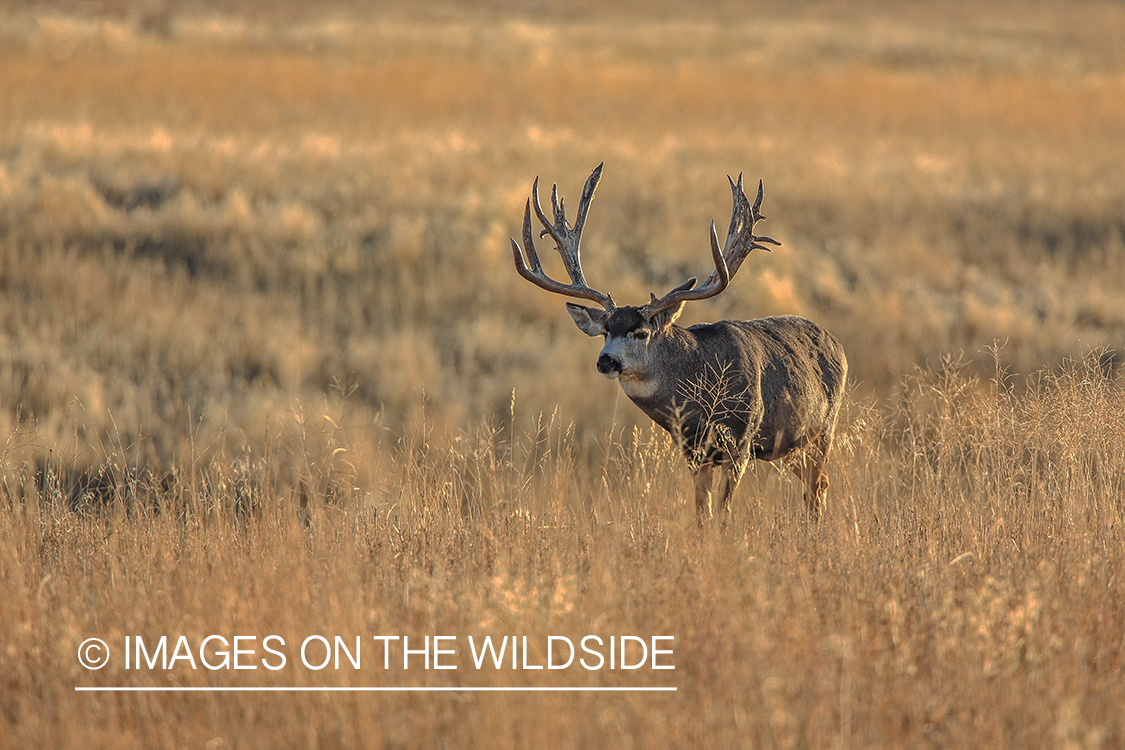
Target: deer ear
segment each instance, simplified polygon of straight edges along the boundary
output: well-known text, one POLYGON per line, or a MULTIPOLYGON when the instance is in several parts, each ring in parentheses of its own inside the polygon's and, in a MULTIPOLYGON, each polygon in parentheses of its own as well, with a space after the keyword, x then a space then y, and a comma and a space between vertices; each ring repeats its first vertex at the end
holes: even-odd
POLYGON ((649 321, 652 327, 657 330, 663 330, 672 325, 679 316, 683 310, 684 302, 681 302, 651 317, 649 321))
MULTIPOLYGON (((672 325, 679 316, 683 310, 684 302, 683 301, 657 313, 647 320, 653 328, 657 330, 662 330, 672 325)), ((697 281, 695 277, 691 277, 684 283, 678 287, 672 290, 672 292, 685 291, 694 287, 697 281)), ((650 293, 655 302, 655 295, 650 293)))
POLYGON ((580 330, 592 337, 604 335, 605 329, 605 324, 609 314, 602 310, 587 307, 571 303, 566 303, 566 309, 580 330))

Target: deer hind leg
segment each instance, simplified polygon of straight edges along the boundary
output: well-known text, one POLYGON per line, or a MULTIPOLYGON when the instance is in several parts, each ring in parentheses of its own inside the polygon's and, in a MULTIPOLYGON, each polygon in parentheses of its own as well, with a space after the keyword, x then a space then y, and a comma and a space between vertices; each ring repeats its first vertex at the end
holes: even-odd
POLYGON ((824 467, 832 442, 832 433, 829 431, 824 433, 804 450, 792 455, 786 462, 791 471, 801 480, 804 486, 804 496, 809 518, 814 521, 819 518, 829 483, 824 467))
POLYGON ((714 465, 707 463, 699 466, 694 476, 696 509, 697 513, 697 520, 700 526, 712 517, 712 497, 713 471, 714 465))

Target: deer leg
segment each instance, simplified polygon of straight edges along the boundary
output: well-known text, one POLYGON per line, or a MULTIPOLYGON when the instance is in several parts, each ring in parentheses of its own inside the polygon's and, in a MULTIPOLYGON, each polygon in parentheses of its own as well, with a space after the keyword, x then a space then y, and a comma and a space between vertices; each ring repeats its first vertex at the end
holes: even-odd
POLYGON ((713 480, 713 464, 702 464, 694 474, 696 508, 697 512, 697 520, 700 526, 703 526, 704 522, 712 518, 712 505, 711 501, 713 480))
POLYGON ((791 471, 801 480, 804 486, 804 496, 809 518, 816 521, 819 517, 829 483, 824 467, 832 441, 832 435, 825 432, 812 445, 786 462, 791 471))
POLYGON ((818 518, 824 504, 824 500, 829 484, 829 480, 824 468, 832 445, 834 429, 830 428, 822 434, 813 447, 814 461, 814 466, 810 477, 812 497, 809 501, 809 513, 812 518, 818 518))
POLYGON ((731 512, 731 498, 737 487, 741 478, 744 468, 732 462, 722 464, 720 500, 719 507, 724 523, 730 518, 731 512))
POLYGON ((810 493, 810 480, 811 466, 813 459, 805 451, 801 451, 786 458, 784 462, 787 467, 802 483, 804 490, 804 500, 811 516, 815 517, 814 508, 816 504, 810 493))

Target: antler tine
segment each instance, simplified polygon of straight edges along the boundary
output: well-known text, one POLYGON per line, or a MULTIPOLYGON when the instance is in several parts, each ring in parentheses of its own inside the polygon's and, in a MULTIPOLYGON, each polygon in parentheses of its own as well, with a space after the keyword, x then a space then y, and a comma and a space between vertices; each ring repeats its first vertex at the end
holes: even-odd
MULTIPOLYGON (((764 192, 764 185, 762 180, 760 180, 755 202, 752 207, 753 211, 753 219, 755 223, 760 220, 766 220, 765 216, 761 214, 759 210, 763 200, 764 192)), ((781 246, 781 242, 766 236, 753 236, 752 249, 757 248, 769 252, 770 248, 761 245, 756 243, 765 242, 777 246, 781 246)))
POLYGON ((747 255, 755 248, 769 252, 771 248, 761 243, 779 246, 780 242, 770 237, 753 235, 753 229, 757 222, 765 219, 760 210, 764 195, 764 183, 760 180, 755 201, 751 205, 743 189, 743 176, 740 172, 737 184, 728 175, 728 181, 732 189, 733 201, 732 218, 724 246, 723 254, 728 266, 730 274, 733 277, 747 255))
MULTIPOLYGON (((728 182, 732 191, 733 202, 731 219, 724 245, 724 256, 729 258, 729 254, 735 239, 738 235, 742 228, 748 203, 745 197, 743 186, 743 175, 740 171, 737 185, 728 174, 728 182)), ((754 212, 751 210, 751 217, 754 212)))
POLYGON ((525 205, 525 212, 523 224, 522 234, 532 272, 536 274, 542 274, 542 265, 535 248, 531 220, 531 203, 529 198, 525 205))
POLYGON ((596 188, 600 181, 603 166, 605 162, 601 162, 593 171, 585 183, 579 206, 578 212, 574 227, 574 231, 580 235, 583 230, 590 203, 593 197, 596 188))
POLYGON ((517 270, 523 278, 548 291, 597 302, 608 311, 616 309, 611 296, 592 289, 586 284, 580 263, 580 238, 590 203, 601 175, 603 165, 599 165, 587 180, 580 203, 577 220, 573 229, 568 228, 565 216, 565 208, 558 196, 557 184, 552 187, 551 200, 555 223, 548 220, 540 204, 538 192, 539 177, 534 180, 531 198, 527 202, 524 219, 523 238, 527 250, 530 269, 525 265, 522 251, 513 237, 512 242, 514 258, 517 270), (568 285, 549 278, 544 272, 534 247, 531 214, 532 206, 544 228, 540 233, 540 237, 548 234, 555 240, 557 249, 572 283, 568 285))
POLYGON ((744 191, 743 173, 740 173, 737 183, 728 175, 728 181, 732 191, 733 203, 731 220, 724 245, 720 250, 714 220, 711 225, 711 246, 716 269, 701 288, 695 289, 681 287, 659 299, 655 299, 641 309, 646 318, 681 302, 712 297, 722 292, 736 273, 745 258, 753 249, 771 250, 761 243, 776 245, 782 244, 770 237, 753 235, 754 223, 766 218, 759 213, 764 193, 764 185, 760 179, 755 203, 751 205, 744 191))
MULTIPOLYGON (((565 216, 565 208, 559 198, 558 193, 558 188, 557 183, 553 183, 552 188, 551 201, 553 213, 555 220, 555 224, 565 227, 567 223, 565 216)), ((541 232, 541 237, 544 235, 541 232)))

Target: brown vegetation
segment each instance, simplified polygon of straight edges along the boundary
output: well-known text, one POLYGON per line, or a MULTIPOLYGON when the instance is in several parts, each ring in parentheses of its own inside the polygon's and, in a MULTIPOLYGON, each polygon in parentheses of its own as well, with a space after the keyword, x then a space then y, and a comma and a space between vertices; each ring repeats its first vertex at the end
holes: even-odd
POLYGON ((1117 4, 991 6, 709 7, 704 15, 668 4, 578 19, 484 6, 376 16, 344 4, 318 14, 235 5, 212 17, 191 6, 98 15, 0 9, 0 497, 0 746, 74 746, 640 746, 1116 747, 1125 743, 1125 596, 1125 392, 1115 351, 1125 338, 1125 55, 1125 11, 1117 4), (753 257, 726 295, 686 311, 692 321, 793 312, 818 320, 844 341, 855 387, 840 426, 827 511, 818 527, 801 522, 797 483, 763 465, 740 491, 730 529, 694 531, 686 480, 673 447, 593 367, 597 348, 575 331, 559 300, 528 289, 512 270, 509 246, 536 173, 572 194, 601 159, 607 168, 585 237, 587 279, 632 304, 704 270, 709 220, 728 209, 727 173, 765 179, 767 230, 785 246, 753 257), (83 637, 310 634, 676 635, 675 672, 645 674, 333 671, 304 674, 309 685, 675 684, 679 692, 660 695, 74 694, 76 684, 283 685, 292 674, 84 670, 73 657, 83 637))

